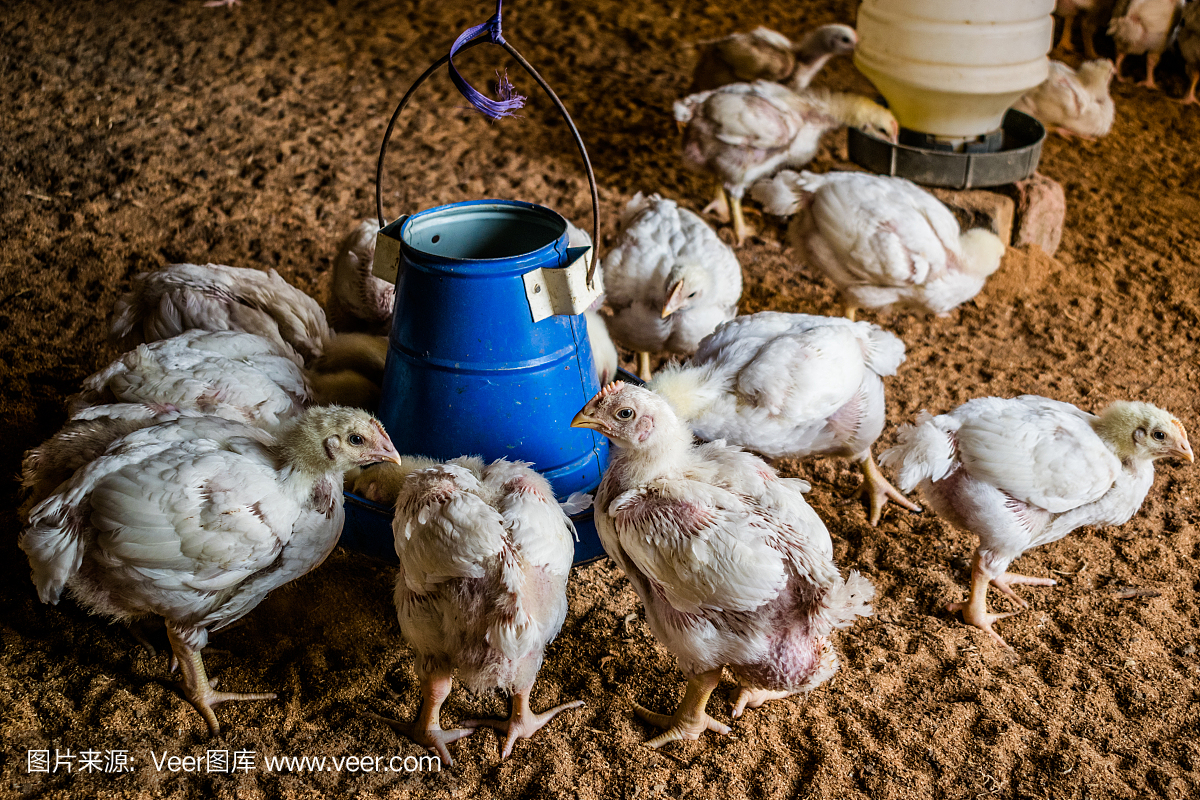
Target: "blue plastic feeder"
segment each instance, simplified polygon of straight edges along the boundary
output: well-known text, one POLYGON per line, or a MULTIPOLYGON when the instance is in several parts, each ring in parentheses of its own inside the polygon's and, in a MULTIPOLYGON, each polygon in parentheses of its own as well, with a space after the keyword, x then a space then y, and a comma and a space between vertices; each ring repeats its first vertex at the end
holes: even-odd
MULTIPOLYGON (((561 502, 576 491, 594 494, 607 463, 608 441, 594 431, 569 427, 574 414, 600 389, 582 312, 597 296, 591 247, 568 247, 567 222, 556 212, 533 203, 505 200, 473 200, 430 209, 383 224, 380 180, 387 140, 395 121, 418 85, 454 53, 454 49, 413 84, 394 114, 381 150, 377 178, 377 206, 381 223, 374 263, 375 275, 396 282, 396 297, 379 416, 400 454, 419 454, 443 460, 465 455, 528 461, 549 480, 561 502)), ((395 562, 390 509, 346 492, 346 522, 341 544, 395 562)), ((590 510, 572 517, 578 529, 575 563, 603 556, 590 510)), ((593 175, 580 137, 566 117, 586 165, 593 198, 593 240, 598 230, 598 199, 593 175)), ((500 43, 536 78, 565 116, 565 109, 532 68, 501 38, 500 43)), ((455 50, 489 39, 459 39, 455 50)), ((493 18, 498 38, 499 14, 493 18)))

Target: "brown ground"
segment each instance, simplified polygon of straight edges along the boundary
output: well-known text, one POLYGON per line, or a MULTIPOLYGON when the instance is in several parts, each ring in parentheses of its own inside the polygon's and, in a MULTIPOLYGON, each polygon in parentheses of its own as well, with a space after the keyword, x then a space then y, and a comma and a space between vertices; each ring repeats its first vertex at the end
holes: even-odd
MULTIPOLYGON (((534 698, 537 708, 579 697, 587 707, 564 715, 502 763, 489 730, 454 745, 459 765, 439 775, 266 772, 264 756, 417 755, 421 751, 360 712, 370 709, 411 719, 418 705, 414 673, 390 604, 391 568, 339 549, 318 572, 275 593, 239 629, 215 636, 206 660, 226 688, 279 690, 280 700, 220 707, 225 735, 209 743, 201 719, 173 690, 165 659, 67 601, 54 608, 37 601, 17 539, 15 484, 4 487, 0 508, 8 535, 3 553, 0 796, 314 797, 319 795, 640 798, 1189 797, 1199 792, 1200 584, 1200 472, 1165 465, 1139 516, 1120 529, 1082 532, 1022 557, 1019 570, 1061 579, 1058 589, 1022 588, 1034 608, 998 625, 1018 654, 1012 658, 942 609, 964 595, 972 539, 930 516, 889 511, 877 530, 845 495, 858 479, 847 463, 791 465, 814 482, 811 499, 833 531, 839 564, 864 570, 880 589, 875 616, 839 636, 843 670, 809 697, 775 702, 736 721, 733 734, 650 751, 640 744, 652 732, 630 713, 633 700, 666 711, 682 696, 683 680, 672 659, 650 636, 633 592, 609 561, 576 570, 567 625, 549 651, 534 698), (119 775, 28 774, 27 750, 130 750, 134 771, 119 775), (149 754, 202 755, 206 749, 254 750, 259 768, 233 776, 156 771, 149 754), (1153 591, 1138 599, 1114 599, 1129 586, 1153 591)), ((372 214, 375 158, 386 118, 410 81, 463 29, 491 13, 488 0, 410 3, 248 0, 235 10, 205 9, 198 0, 50 3, 11 3, 0 21, 3 100, 0 313, 2 473, 15 475, 21 454, 62 424, 64 397, 117 353, 105 339, 108 311, 133 274, 181 260, 276 268, 293 283, 325 300, 334 247, 356 220, 372 214)), ((1173 105, 1163 94, 1121 85, 1115 131, 1099 143, 1046 142, 1041 171, 1064 184, 1070 210, 1058 261, 1014 253, 980 298, 943 319, 881 318, 909 344, 909 360, 888 384, 891 423, 882 445, 923 407, 940 413, 976 395, 1039 393, 1095 409, 1116 398, 1140 398, 1171 408, 1192 431, 1200 427, 1196 360, 1200 110, 1173 105)), ((706 180, 682 170, 669 105, 687 86, 695 41, 764 23, 791 34, 823 22, 853 20, 852 0, 755 4, 510 0, 505 31, 575 111, 600 180, 604 233, 611 237, 618 208, 638 190, 658 191, 697 209, 709 199, 706 180)), ((386 176, 386 214, 489 195, 538 201, 585 223, 587 189, 571 143, 527 77, 511 72, 518 87, 535 96, 525 118, 489 125, 439 76, 397 130, 386 176)), ((836 313, 835 295, 819 277, 793 265, 779 224, 752 217, 764 236, 741 251, 747 282, 742 308, 836 313)), ((504 699, 455 692, 445 710, 449 722, 504 709, 504 699)), ((505 59, 492 47, 465 56, 468 71, 483 80, 505 59)), ((870 91, 843 59, 820 82, 870 91)), ((832 138, 815 169, 842 165, 844 135, 832 138)), ((1162 80, 1176 97, 1184 90, 1179 62, 1166 59, 1162 80)), ((716 718, 729 720, 724 688, 710 704, 716 718)))

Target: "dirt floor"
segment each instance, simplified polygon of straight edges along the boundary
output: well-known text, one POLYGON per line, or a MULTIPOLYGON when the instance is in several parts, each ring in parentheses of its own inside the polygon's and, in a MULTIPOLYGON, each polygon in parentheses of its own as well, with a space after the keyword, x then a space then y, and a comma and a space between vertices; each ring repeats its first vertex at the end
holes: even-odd
MULTIPOLYGON (((415 675, 391 605, 392 568, 340 548, 318 571, 274 593, 235 630, 215 635, 205 660, 225 689, 279 691, 279 700, 218 707, 225 733, 211 742, 201 719, 173 688, 161 631, 152 632, 158 655, 67 600, 55 607, 39 603, 17 542, 16 483, 0 488, 0 518, 8 532, 0 562, 0 797, 349 797, 820 798, 1185 798, 1200 794, 1200 511, 1200 470, 1166 463, 1138 516, 1115 530, 1086 529, 1022 557, 1019 571, 1058 578, 1058 588, 1021 588, 1033 608, 997 625, 1017 653, 1011 657, 943 609, 964 596, 973 539, 933 517, 890 510, 876 529, 848 496, 859 476, 845 461, 786 465, 814 483, 810 499, 833 533, 838 564, 863 570, 879 589, 875 614, 837 637, 843 669, 810 696, 774 702, 737 720, 733 733, 650 751, 631 703, 670 710, 685 686, 672 656, 654 641, 632 589, 609 560, 575 570, 566 625, 549 650, 533 699, 537 709, 580 697, 587 707, 564 714, 502 762, 491 730, 452 745, 459 763, 444 772, 267 771, 267 756, 421 756, 421 750, 363 712, 413 717, 419 704, 415 675), (198 764, 156 767, 163 757, 204 756, 210 750, 241 752, 254 768, 214 774, 198 764), (75 766, 46 774, 29 770, 36 750, 75 766)), ((383 127, 405 88, 460 32, 493 13, 489 0, 246 2, 236 8, 205 8, 199 0, 9 3, 0 22, 0 226, 0 432, 3 475, 16 475, 21 455, 64 422, 64 398, 118 353, 106 340, 108 312, 135 274, 180 261, 271 268, 324 302, 337 241, 374 207, 374 170, 383 127)), ((1119 398, 1162 404, 1197 431, 1200 107, 1180 107, 1162 93, 1119 84, 1115 130, 1100 142, 1046 141, 1040 170, 1066 188, 1066 232, 1056 259, 1015 251, 979 298, 943 318, 869 314, 905 339, 909 359, 888 383, 889 424, 877 450, 922 408, 941 413, 974 396, 1038 393, 1096 410, 1119 398)), ((853 0, 741 3, 509 0, 505 34, 549 80, 572 111, 590 150, 600 187, 603 238, 611 240, 618 210, 638 190, 659 192, 697 210, 709 200, 708 181, 682 167, 670 104, 686 91, 698 41, 763 23, 792 35, 821 23, 854 20, 853 0)), ((535 200, 587 225, 588 188, 570 139, 532 83, 510 64, 510 77, 532 100, 523 118, 492 124, 468 111, 444 74, 425 88, 394 134, 384 185, 386 215, 487 196, 535 200)), ((785 247, 781 222, 752 216, 761 235, 739 252, 747 279, 741 309, 837 313, 835 292, 785 247)), ((444 709, 447 721, 504 712, 506 699, 455 691, 444 709)), ((479 47, 461 60, 481 84, 508 60, 498 48, 479 47)), ((844 58, 817 80, 820 85, 873 92, 844 58)), ((845 167, 845 133, 830 136, 813 169, 845 167)), ((1182 63, 1166 57, 1159 73, 1168 95, 1184 93, 1182 63)), ((714 717, 730 720, 726 686, 709 703, 714 717)))

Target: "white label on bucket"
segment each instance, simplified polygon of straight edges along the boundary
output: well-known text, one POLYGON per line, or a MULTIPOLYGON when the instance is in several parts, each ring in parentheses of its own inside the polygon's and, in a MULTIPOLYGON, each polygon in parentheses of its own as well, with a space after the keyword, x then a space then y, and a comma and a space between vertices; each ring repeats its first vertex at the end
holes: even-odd
POLYGON ((581 255, 564 268, 538 268, 523 275, 526 293, 533 321, 538 322, 552 315, 579 315, 589 308, 602 293, 602 288, 598 279, 593 287, 587 286, 587 273, 594 248, 587 247, 581 255))

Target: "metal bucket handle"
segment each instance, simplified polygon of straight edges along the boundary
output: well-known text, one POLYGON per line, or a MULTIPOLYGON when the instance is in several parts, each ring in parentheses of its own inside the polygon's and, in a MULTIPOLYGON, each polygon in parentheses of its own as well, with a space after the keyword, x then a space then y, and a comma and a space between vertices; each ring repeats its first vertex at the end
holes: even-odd
MULTIPOLYGON (((485 24, 471 39, 441 58, 425 70, 406 92, 393 114, 386 129, 381 146, 376 173, 376 208, 380 228, 386 227, 382 206, 382 178, 384 162, 389 140, 396 122, 417 88, 436 70, 458 53, 483 43, 492 42, 503 47, 524 70, 533 78, 549 97, 567 124, 583 160, 587 175, 591 194, 593 223, 592 238, 592 253, 586 277, 589 288, 594 287, 593 278, 598 265, 599 225, 599 206, 597 186, 592 166, 581 137, 566 108, 551 88, 534 68, 499 34, 497 23, 497 33, 490 36, 485 24)), ((494 18, 498 24, 499 10, 494 18)))

